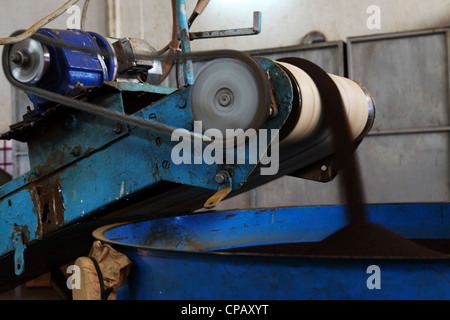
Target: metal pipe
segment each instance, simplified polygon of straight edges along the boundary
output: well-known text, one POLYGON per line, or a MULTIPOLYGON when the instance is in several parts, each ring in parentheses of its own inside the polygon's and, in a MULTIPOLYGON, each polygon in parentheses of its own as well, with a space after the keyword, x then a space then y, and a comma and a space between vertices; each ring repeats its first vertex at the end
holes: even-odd
MULTIPOLYGON (((183 53, 188 54, 191 52, 190 48, 189 29, 187 15, 186 0, 176 0, 177 8, 178 19, 180 34, 181 46, 183 53)), ((189 60, 183 61, 184 71, 185 83, 189 85, 193 85, 194 83, 193 65, 192 60, 188 59, 189 60)))
MULTIPOLYGON (((210 0, 199 0, 196 7, 188 20, 188 27, 191 28, 194 22, 198 16, 202 14, 206 7, 209 3, 210 0)), ((174 40, 178 40, 178 31, 179 33, 178 19, 176 15, 177 10, 176 9, 176 0, 172 0, 172 9, 174 13, 176 21, 176 30, 175 35, 176 39, 174 40)), ((161 55, 168 51, 170 49, 175 47, 171 45, 172 41, 157 53, 161 55)), ((179 48, 179 42, 178 44, 177 49, 179 48)), ((175 19, 174 21, 174 27, 175 25, 175 19)))
POLYGON ((421 128, 417 128, 395 129, 391 129, 376 131, 374 131, 368 134, 368 137, 384 136, 397 135, 420 134, 433 133, 441 133, 450 132, 450 126, 443 126, 441 127, 421 128))
POLYGON ((247 36, 260 34, 261 32, 262 15, 261 12, 254 12, 253 17, 253 26, 248 28, 233 29, 223 30, 219 30, 203 32, 193 32, 189 34, 189 38, 191 41, 199 39, 206 39, 221 38, 230 37, 247 36))

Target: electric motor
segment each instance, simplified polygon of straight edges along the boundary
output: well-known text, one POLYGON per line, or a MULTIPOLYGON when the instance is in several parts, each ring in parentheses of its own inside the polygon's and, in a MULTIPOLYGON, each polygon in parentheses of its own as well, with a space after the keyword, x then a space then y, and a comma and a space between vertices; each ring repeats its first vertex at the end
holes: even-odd
MULTIPOLYGON (((40 29, 36 33, 47 37, 51 40, 60 42, 65 45, 46 45, 32 38, 23 41, 6 48, 4 54, 9 55, 9 66, 12 76, 19 82, 35 86, 62 95, 71 96, 75 94, 78 87, 98 87, 106 82, 115 80, 148 82, 152 84, 159 84, 162 72, 160 62, 150 58, 146 59, 155 55, 156 50, 143 40, 127 38, 113 41, 97 33, 71 30, 40 29), (86 51, 72 50, 67 46, 73 46, 87 49, 86 51)), ((29 94, 30 99, 33 103, 38 113, 42 113, 50 103, 45 99, 29 94)))

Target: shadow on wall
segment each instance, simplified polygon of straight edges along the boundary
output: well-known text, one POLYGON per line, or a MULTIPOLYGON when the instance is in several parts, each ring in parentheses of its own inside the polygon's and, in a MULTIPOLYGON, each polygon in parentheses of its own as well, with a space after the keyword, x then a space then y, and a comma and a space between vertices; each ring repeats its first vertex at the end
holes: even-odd
POLYGON ((11 181, 12 178, 10 174, 1 169, 0 170, 0 186, 10 181, 11 181))

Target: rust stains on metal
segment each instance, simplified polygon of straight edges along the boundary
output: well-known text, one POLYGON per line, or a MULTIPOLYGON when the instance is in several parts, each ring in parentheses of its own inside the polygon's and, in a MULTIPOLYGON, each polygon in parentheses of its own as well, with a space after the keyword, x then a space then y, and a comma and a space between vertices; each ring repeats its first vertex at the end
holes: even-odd
POLYGON ((278 115, 278 107, 276 101, 277 101, 276 96, 276 92, 275 87, 273 81, 275 80, 270 76, 269 71, 267 71, 267 75, 269 79, 270 89, 271 87, 270 94, 270 116, 272 117, 276 117, 274 116, 278 115))
POLYGON ((20 233, 22 238, 22 243, 24 244, 28 244, 30 241, 30 233, 28 227, 29 226, 24 226, 18 225, 16 225, 16 223, 12 229, 13 233, 20 233))
MULTIPOLYGON (((65 151, 58 156, 60 157, 56 160, 53 156, 48 157, 44 165, 39 165, 35 166, 32 170, 33 174, 29 175, 27 179, 24 179, 24 182, 33 183, 45 176, 54 173, 58 168, 63 167, 63 171, 69 168, 75 167, 79 164, 77 162, 73 162, 64 167, 65 157, 65 151)), ((67 150, 73 156, 79 152, 80 152, 80 156, 85 156, 93 152, 95 150, 89 147, 85 152, 81 152, 81 146, 78 146, 73 149, 66 145, 65 145, 63 150, 67 150)))
POLYGON ((203 251, 208 245, 208 243, 199 240, 196 233, 180 225, 176 226, 154 225, 150 229, 147 235, 143 239, 139 239, 138 244, 156 249, 178 249, 183 248, 195 251, 203 251))
POLYGON ((219 232, 229 230, 235 230, 240 228, 236 227, 232 227, 230 228, 218 229, 210 230, 210 232, 219 232))
POLYGON ((244 228, 249 228, 261 226, 261 224, 257 224, 251 225, 244 224, 244 228))
POLYGON ((60 178, 53 179, 48 179, 38 183, 33 184, 29 190, 31 198, 34 204, 34 209, 38 219, 38 225, 35 233, 37 237, 42 237, 58 229, 64 225, 64 214, 65 210, 64 201, 62 193, 62 186, 60 178))
POLYGON ((70 152, 71 155, 75 157, 79 157, 81 154, 82 150, 81 146, 77 146, 73 148, 70 152))
MULTIPOLYGON (((268 209, 260 209, 262 210, 258 210, 253 213, 256 215, 263 214, 267 212, 268 211, 270 210, 268 209)), ((271 211, 273 211, 272 209, 271 211)))

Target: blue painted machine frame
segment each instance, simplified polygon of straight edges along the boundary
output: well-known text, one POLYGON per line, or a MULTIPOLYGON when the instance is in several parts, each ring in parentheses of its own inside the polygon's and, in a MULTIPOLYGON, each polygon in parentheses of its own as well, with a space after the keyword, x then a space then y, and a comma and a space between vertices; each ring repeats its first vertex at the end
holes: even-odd
MULTIPOLYGON (((0 252, 6 254, 14 250, 12 235, 18 229, 23 230, 23 243, 27 244, 76 221, 113 203, 124 199, 161 181, 175 182, 207 189, 218 190, 224 187, 214 180, 218 173, 224 171, 229 173, 232 190, 240 189, 257 164, 239 165, 174 165, 171 159, 171 151, 177 142, 172 141, 170 136, 122 124, 100 117, 76 113, 65 113, 63 118, 56 118, 52 126, 46 126, 30 144, 30 163, 33 170, 0 188, 0 232, 0 252)), ((189 130, 193 129, 192 115, 189 108, 190 86, 180 89, 136 113, 136 117, 151 119, 189 130)), ((122 96, 125 91, 117 88, 117 84, 113 87, 106 86, 101 89, 106 91, 98 103, 114 110, 124 110, 122 96)), ((278 117, 268 123, 267 128, 280 128, 290 113, 291 104, 284 101, 278 117)), ((125 88, 145 92, 148 85, 127 83, 125 88)), ((280 69, 276 69, 283 85, 289 85, 287 75, 280 69)), ((23 271, 23 262, 21 268, 17 268, 18 275, 23 271)), ((289 91, 284 89, 285 93, 289 96, 289 91)), ((285 99, 284 95, 279 99, 285 99)))
MULTIPOLYGON (((3 256, 15 251, 15 274, 20 275, 24 272, 25 264, 23 253, 27 245, 118 202, 125 201, 134 194, 151 187, 162 181, 173 182, 218 191, 228 189, 222 196, 242 187, 257 165, 249 161, 249 146, 246 146, 246 164, 227 165, 223 164, 187 164, 175 165, 171 159, 171 151, 177 142, 172 141, 171 136, 115 122, 111 120, 61 107, 55 107, 46 111, 45 116, 28 127, 28 141, 31 171, 11 182, 0 187, 0 251, 3 256), (215 180, 218 173, 227 173, 227 183, 220 183, 215 180)), ((153 103, 134 113, 133 116, 187 130, 193 131, 193 117, 190 108, 190 96, 193 80, 192 61, 186 61, 186 85, 179 89, 164 88, 141 83, 107 82, 100 87, 85 88, 84 97, 91 97, 92 102, 117 112, 127 113, 125 96, 132 94, 152 95, 153 103)), ((277 107, 277 116, 270 119, 263 128, 269 130, 282 128, 292 109, 293 89, 288 75, 271 60, 259 58, 259 62, 271 77, 274 94, 274 103, 277 107)), ((183 50, 190 53, 187 24, 184 13, 180 15, 180 28, 183 50)), ((268 135, 267 148, 272 144, 274 136, 268 135)), ((178 1, 178 9, 185 5, 185 1, 178 1)))

